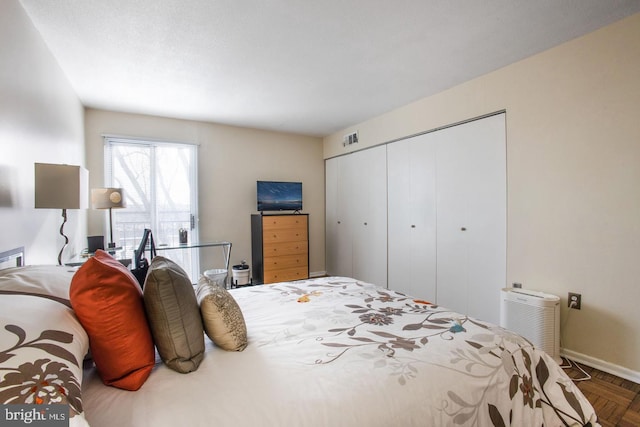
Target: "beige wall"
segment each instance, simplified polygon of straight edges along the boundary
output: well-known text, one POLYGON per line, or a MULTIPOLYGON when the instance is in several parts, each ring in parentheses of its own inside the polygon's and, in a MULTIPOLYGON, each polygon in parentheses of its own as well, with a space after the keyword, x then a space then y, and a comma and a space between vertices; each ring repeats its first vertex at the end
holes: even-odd
POLYGON ((327 158, 346 152, 341 143, 342 135, 357 128, 361 134, 358 149, 503 109, 507 112, 508 240, 507 283, 522 282, 525 287, 549 292, 562 297, 563 347, 593 364, 602 363, 640 381, 640 189, 640 13, 598 31, 441 93, 421 100, 325 138, 323 155, 327 158), (568 291, 582 293, 582 311, 565 309, 568 291))
MULTIPOLYGON (((0 235, 0 252, 19 246, 25 246, 27 264, 53 264, 57 262, 57 255, 64 242, 59 230, 62 220, 60 210, 46 209, 34 209, 34 162, 84 165, 83 108, 65 76, 17 0, 0 1, 0 235)), ((64 255, 66 259, 86 246, 86 211, 70 210, 64 231, 70 239, 70 244, 64 255)))
MULTIPOLYGON (((103 140, 102 135, 106 134, 149 138, 198 144, 199 221, 201 241, 229 240, 232 244, 231 263, 237 264, 244 259, 251 262, 250 215, 256 212, 256 180, 303 181, 303 211, 310 214, 310 272, 324 272, 324 166, 322 154, 322 140, 318 138, 228 126, 217 124, 111 112, 87 108, 85 115, 87 154, 87 164, 91 171, 90 187, 102 186, 104 175, 103 140)), ((104 234, 104 216, 99 212, 89 212, 88 234, 104 234)))

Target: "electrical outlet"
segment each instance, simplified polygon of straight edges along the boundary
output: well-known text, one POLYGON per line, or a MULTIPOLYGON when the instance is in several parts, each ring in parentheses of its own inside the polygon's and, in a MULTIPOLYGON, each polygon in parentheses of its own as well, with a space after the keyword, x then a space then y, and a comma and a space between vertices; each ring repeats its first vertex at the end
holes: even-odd
POLYGON ((579 310, 581 309, 581 294, 569 292, 568 295, 568 306, 569 308, 573 308, 579 310))

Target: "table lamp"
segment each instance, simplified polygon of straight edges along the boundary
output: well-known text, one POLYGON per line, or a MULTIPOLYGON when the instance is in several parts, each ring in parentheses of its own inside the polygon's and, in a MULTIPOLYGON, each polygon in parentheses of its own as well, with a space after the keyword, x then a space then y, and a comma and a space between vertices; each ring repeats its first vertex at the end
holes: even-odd
POLYGON ((60 228, 60 233, 63 237, 65 242, 58 255, 58 265, 62 265, 62 254, 69 241, 68 237, 64 233, 64 226, 67 221, 67 209, 84 209, 88 207, 88 171, 80 166, 59 164, 35 163, 35 208, 40 209, 44 208, 55 209, 62 209, 62 215, 63 221, 60 228))
POLYGON ((113 237, 112 212, 112 209, 122 208, 126 207, 123 189, 121 188, 99 188, 91 190, 91 195, 92 207, 95 209, 109 209, 109 221, 110 241, 107 248, 111 249, 116 247, 113 237))

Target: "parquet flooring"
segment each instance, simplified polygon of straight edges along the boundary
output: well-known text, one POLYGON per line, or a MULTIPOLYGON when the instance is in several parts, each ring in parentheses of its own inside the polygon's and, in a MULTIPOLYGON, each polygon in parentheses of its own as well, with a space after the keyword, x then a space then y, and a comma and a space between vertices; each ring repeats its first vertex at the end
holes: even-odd
MULTIPOLYGON (((587 381, 580 381, 575 383, 593 406, 598 417, 598 422, 604 427, 640 427, 640 384, 620 378, 585 365, 580 365, 592 378, 587 381)), ((574 367, 564 370, 570 377, 575 379, 584 377, 584 374, 574 367)))

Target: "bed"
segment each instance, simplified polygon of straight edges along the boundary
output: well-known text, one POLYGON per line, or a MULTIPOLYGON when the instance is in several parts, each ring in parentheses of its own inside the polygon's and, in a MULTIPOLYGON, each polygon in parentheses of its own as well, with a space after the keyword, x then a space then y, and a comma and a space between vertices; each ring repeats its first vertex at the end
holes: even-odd
POLYGON ((451 311, 422 300, 350 278, 328 277, 221 291, 230 295, 242 314, 248 344, 239 351, 225 351, 206 336, 198 367, 187 373, 176 372, 155 352, 148 376, 136 392, 106 385, 89 352, 89 338, 69 300, 69 287, 77 272, 58 266, 7 267, 0 272, 0 403, 69 403, 71 425, 112 426, 380 426, 501 426, 505 425, 538 426, 599 425, 592 406, 553 359, 521 337, 499 327, 451 311), (33 381, 46 376, 53 380, 42 386, 33 381))

